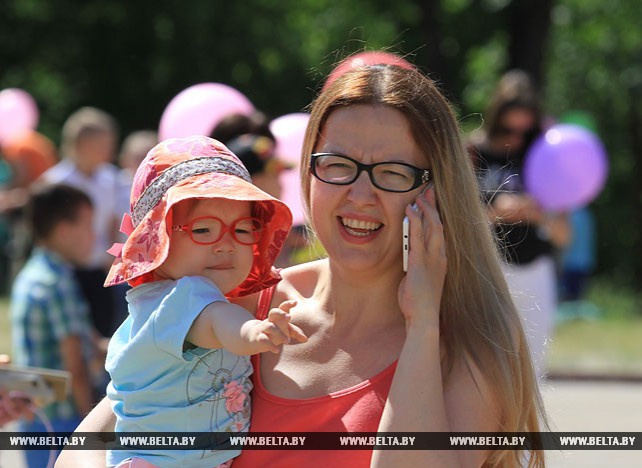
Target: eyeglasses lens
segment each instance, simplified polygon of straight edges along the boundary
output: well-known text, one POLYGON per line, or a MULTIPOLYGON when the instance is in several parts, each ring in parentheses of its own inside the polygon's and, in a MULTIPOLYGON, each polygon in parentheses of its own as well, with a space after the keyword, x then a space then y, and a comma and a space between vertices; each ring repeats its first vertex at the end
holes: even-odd
MULTIPOLYGON (((384 190, 395 191, 406 191, 412 189, 415 182, 415 174, 412 168, 402 164, 394 163, 376 164, 372 169, 371 175, 374 185, 384 190)), ((355 162, 349 159, 336 155, 324 155, 317 158, 315 167, 317 175, 322 181, 333 184, 349 184, 355 181, 358 176, 359 169, 355 162)))
POLYGON ((261 220, 254 218, 242 218, 235 221, 229 228, 221 221, 216 218, 211 218, 208 217, 195 220, 191 226, 190 235, 193 241, 200 244, 212 244, 220 240, 228 229, 232 232, 232 235, 236 241, 242 244, 247 245, 258 243, 261 238, 263 230, 261 220))

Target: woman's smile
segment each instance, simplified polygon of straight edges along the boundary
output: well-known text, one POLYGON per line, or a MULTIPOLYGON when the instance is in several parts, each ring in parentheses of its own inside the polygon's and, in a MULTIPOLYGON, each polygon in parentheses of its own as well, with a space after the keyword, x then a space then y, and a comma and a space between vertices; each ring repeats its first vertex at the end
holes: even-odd
POLYGON ((355 218, 346 216, 338 216, 337 218, 341 227, 340 232, 343 237, 350 242, 357 243, 362 243, 371 241, 379 234, 384 224, 380 222, 355 218))

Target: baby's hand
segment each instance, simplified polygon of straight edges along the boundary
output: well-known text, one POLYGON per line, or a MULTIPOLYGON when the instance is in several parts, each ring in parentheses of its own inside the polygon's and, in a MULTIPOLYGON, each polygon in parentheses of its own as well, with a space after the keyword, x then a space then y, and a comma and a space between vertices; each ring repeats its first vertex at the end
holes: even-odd
POLYGON ((296 301, 285 301, 277 308, 272 308, 268 314, 268 318, 260 322, 256 327, 255 331, 259 332, 257 339, 260 343, 262 349, 258 352, 269 351, 275 353, 279 353, 281 345, 289 343, 293 339, 299 342, 306 342, 307 338, 300 328, 290 323, 290 319, 289 310, 296 305, 296 301))
POLYGON ((299 327, 290 323, 291 318, 289 312, 294 307, 297 305, 297 301, 293 300, 288 300, 280 304, 278 308, 274 308, 269 311, 267 320, 276 325, 281 332, 288 337, 287 343, 291 342, 293 339, 301 343, 306 342, 308 338, 299 327))

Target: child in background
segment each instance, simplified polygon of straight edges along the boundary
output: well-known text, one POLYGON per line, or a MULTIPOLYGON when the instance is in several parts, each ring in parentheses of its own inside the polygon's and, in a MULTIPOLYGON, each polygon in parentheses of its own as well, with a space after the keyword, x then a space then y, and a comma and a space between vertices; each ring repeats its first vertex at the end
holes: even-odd
MULTIPOLYGON (((209 137, 165 140, 151 150, 136 172, 131 195, 131 218, 125 217, 122 228, 129 236, 124 245, 111 251, 117 256, 104 285, 109 286, 128 281, 134 288, 127 293, 130 315, 111 339, 106 365, 112 379, 107 392, 117 419, 116 432, 246 432, 249 428, 250 414, 249 393, 252 387, 249 377, 252 371, 248 355, 266 351, 277 352, 282 343, 307 340, 301 330, 290 324, 287 311, 295 305, 295 301, 286 301, 265 320, 256 320, 249 312, 226 300, 257 292, 278 282, 281 277, 272 265, 280 251, 291 225, 291 215, 286 205, 254 186, 245 167, 224 145, 209 137)), ((209 450, 162 451, 130 450, 108 450, 107 464, 122 466, 228 466, 239 451, 213 449, 209 450)))
MULTIPOLYGON (((72 396, 66 401, 53 403, 44 408, 44 413, 50 421, 53 429, 58 432, 71 432, 94 405, 89 363, 95 354, 95 340, 97 334, 92 327, 88 305, 83 296, 74 273, 74 267, 85 264, 91 256, 94 239, 92 224, 93 220, 93 211, 90 199, 84 192, 66 185, 46 185, 37 189, 31 196, 27 209, 27 218, 33 233, 35 247, 29 259, 17 276, 12 289, 10 308, 12 326, 13 358, 16 365, 66 370, 72 373, 72 396)), ((26 452, 28 466, 40 468, 47 465, 49 453, 43 450, 31 450, 26 452)), ((44 423, 36 418, 31 422, 21 422, 20 429, 26 432, 39 432, 48 430, 44 423)))
POLYGON ((63 126, 61 138, 61 152, 62 160, 43 174, 42 179, 48 183, 64 183, 75 187, 85 192, 90 198, 94 207, 94 231, 96 235, 90 261, 82 268, 78 268, 76 272, 80 286, 89 304, 91 317, 95 327, 103 337, 109 338, 121 323, 116 316, 115 297, 116 291, 106 289, 102 287, 108 269, 112 259, 105 251, 117 240, 119 222, 122 211, 118 205, 119 198, 118 169, 113 163, 118 139, 118 130, 116 121, 112 116, 99 109, 91 107, 83 107, 70 115, 63 126))

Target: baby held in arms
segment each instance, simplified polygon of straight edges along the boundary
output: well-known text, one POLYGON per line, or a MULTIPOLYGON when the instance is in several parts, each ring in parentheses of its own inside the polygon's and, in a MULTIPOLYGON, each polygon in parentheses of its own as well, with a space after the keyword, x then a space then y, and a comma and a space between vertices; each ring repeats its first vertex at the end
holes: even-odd
MULTIPOLYGON (((254 186, 245 167, 223 144, 206 137, 194 136, 189 138, 165 140, 152 149, 137 170, 131 195, 131 215, 126 215, 121 228, 128 236, 124 245, 115 245, 110 251, 116 258, 105 283, 108 287, 127 281, 134 288, 127 292, 129 315, 110 341, 106 365, 112 379, 107 391, 116 419, 116 433, 248 432, 250 417, 251 364, 248 355, 269 351, 277 353, 283 344, 307 341, 306 337, 299 328, 291 324, 288 312, 297 302, 288 300, 270 311, 266 320, 257 320, 249 311, 227 300, 258 292, 279 282, 280 276, 273 266, 291 226, 292 216, 286 205, 254 186)), ((129 447, 107 451, 107 466, 228 466, 240 452, 209 446, 186 450, 157 450, 129 447)))

